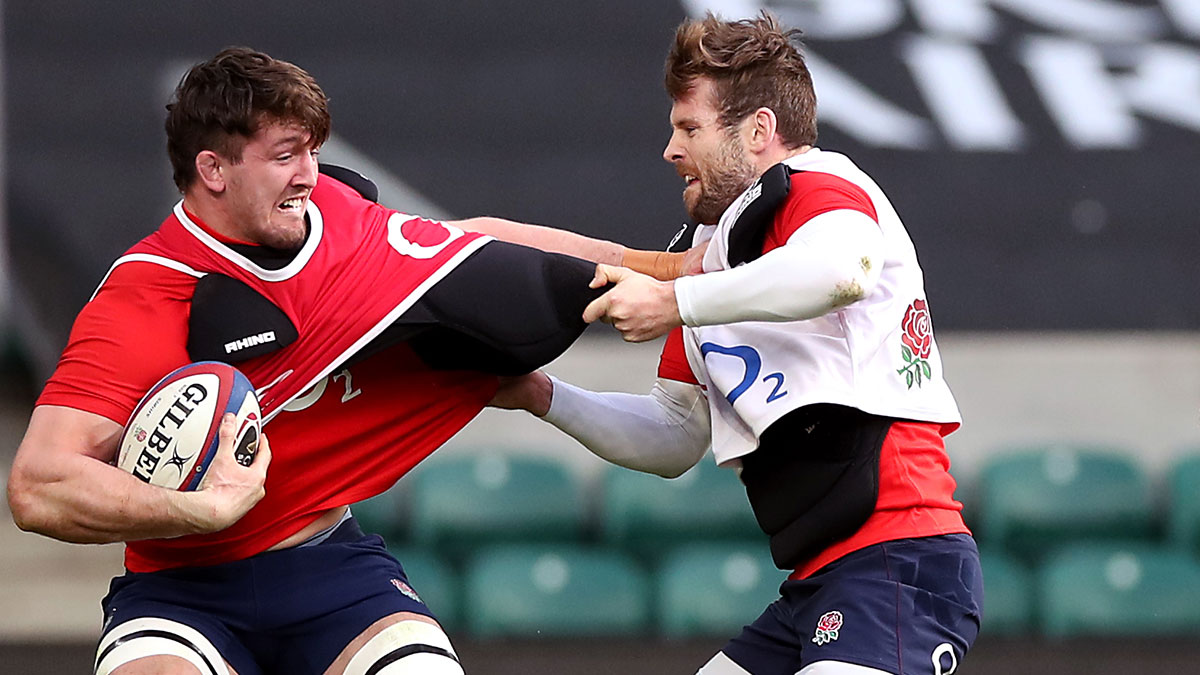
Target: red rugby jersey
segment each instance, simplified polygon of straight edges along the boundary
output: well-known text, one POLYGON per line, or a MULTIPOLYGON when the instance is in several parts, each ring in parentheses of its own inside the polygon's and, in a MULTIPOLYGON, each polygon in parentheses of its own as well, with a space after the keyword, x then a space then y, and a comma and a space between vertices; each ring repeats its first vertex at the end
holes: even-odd
POLYGON ((274 415, 265 430, 274 451, 264 498, 240 521, 219 533, 127 543, 126 567, 135 573, 188 565, 207 565, 243 558, 262 551, 307 526, 326 510, 378 495, 470 421, 492 397, 498 380, 492 376, 473 372, 431 371, 404 344, 383 351, 347 369, 338 365, 377 330, 483 241, 472 235, 447 235, 440 224, 405 216, 391 221, 394 213, 360 199, 341 184, 322 176, 312 198, 324 222, 319 240, 292 275, 274 274, 264 281, 218 244, 198 246, 195 233, 180 222, 181 209, 131 252, 156 258, 135 258, 116 266, 78 317, 58 367, 37 402, 94 412, 124 425, 142 394, 166 373, 190 361, 185 348, 191 296, 199 272, 219 272, 245 280, 273 300, 301 331, 301 338, 281 351, 238 364, 257 388, 276 382, 264 398, 264 411, 274 415), (167 266, 158 257, 183 264, 167 266))

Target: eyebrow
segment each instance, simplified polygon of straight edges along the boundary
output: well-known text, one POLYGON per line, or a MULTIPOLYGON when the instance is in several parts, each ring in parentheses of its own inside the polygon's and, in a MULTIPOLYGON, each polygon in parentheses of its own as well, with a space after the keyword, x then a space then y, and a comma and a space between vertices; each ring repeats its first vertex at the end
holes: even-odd
POLYGON ((305 133, 296 133, 287 136, 279 140, 271 146, 274 149, 301 144, 304 142, 305 133))

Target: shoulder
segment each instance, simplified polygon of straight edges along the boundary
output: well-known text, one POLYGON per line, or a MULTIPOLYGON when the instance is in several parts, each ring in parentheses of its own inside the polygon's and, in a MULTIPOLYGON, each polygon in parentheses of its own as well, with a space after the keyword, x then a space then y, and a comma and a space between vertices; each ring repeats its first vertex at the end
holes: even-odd
POLYGON ((163 299, 189 299, 196 282, 204 274, 187 265, 163 256, 138 253, 124 255, 115 261, 97 288, 89 305, 102 298, 104 303, 128 301, 163 299))
POLYGON ((93 297, 82 309, 76 319, 56 370, 44 388, 38 404, 60 405, 100 415, 122 425, 142 394, 165 373, 189 361, 186 349, 187 324, 191 298, 197 277, 151 262, 133 261, 116 265, 93 297))
POLYGON ((796 212, 807 213, 809 218, 823 212, 836 209, 849 209, 863 212, 877 220, 876 210, 872 199, 863 187, 843 176, 816 170, 801 170, 792 174, 789 195, 784 209, 796 212))

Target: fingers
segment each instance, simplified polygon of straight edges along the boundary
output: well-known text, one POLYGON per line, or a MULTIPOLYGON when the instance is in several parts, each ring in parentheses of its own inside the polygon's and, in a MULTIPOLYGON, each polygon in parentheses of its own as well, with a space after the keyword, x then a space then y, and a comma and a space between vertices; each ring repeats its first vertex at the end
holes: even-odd
POLYGON ((236 416, 232 413, 225 413, 222 417, 218 430, 219 446, 222 450, 231 447, 234 442, 237 428, 236 416))
POLYGON ((606 317, 609 311, 612 300, 610 291, 589 303, 585 308, 583 315, 584 321, 589 324, 606 317))
POLYGON ((254 461, 250 464, 251 468, 259 469, 265 473, 272 459, 272 455, 269 442, 267 437, 264 433, 259 436, 257 452, 254 461))
POLYGON ((636 273, 626 268, 612 266, 601 263, 596 266, 595 275, 589 284, 589 288, 600 288, 611 283, 618 283, 629 276, 636 273))

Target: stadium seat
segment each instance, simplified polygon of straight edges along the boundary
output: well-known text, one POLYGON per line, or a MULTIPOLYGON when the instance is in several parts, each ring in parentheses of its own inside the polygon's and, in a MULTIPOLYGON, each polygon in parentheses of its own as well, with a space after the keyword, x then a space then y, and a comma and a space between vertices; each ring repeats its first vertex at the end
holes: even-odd
POLYGON ((434 613, 443 627, 452 632, 460 626, 461 612, 459 597, 460 582, 459 575, 443 560, 435 554, 427 550, 405 546, 389 546, 387 550, 399 560, 411 585, 422 600, 434 613))
POLYGON ((1200 454, 1192 454, 1178 460, 1169 468, 1167 476, 1169 499, 1169 507, 1167 517, 1167 530, 1170 541, 1196 556, 1200 556, 1200 454))
POLYGON ((1025 635, 1033 631, 1034 623, 1035 577, 1023 563, 1004 552, 984 549, 981 554, 985 593, 983 608, 982 632, 986 635, 1009 636, 1025 635))
POLYGON ((405 510, 401 500, 399 484, 391 489, 374 497, 352 505, 351 510, 364 532, 382 535, 389 545, 398 543, 406 537, 407 533, 405 510))
POLYGON ((658 604, 658 621, 661 634, 670 637, 732 637, 744 626, 754 621, 778 595, 778 588, 788 574, 774 567, 765 542, 756 545, 691 544, 682 546, 670 553, 655 572, 658 604))
POLYGON ((766 546, 766 536, 759 530, 743 486, 732 470, 718 468, 710 455, 680 477, 669 479, 612 466, 604 476, 601 515, 602 538, 611 544, 625 548, 645 560, 655 563, 668 548, 684 543, 713 540, 751 542, 766 546))
POLYGON ((415 544, 437 550, 457 559, 484 545, 510 541, 547 541, 576 540, 581 536, 585 522, 583 490, 566 466, 549 458, 512 455, 493 452, 434 461, 417 468, 411 476, 412 540, 415 544))
POLYGON ((467 625, 470 633, 483 639, 504 636, 526 637, 641 636, 648 627, 650 612, 649 582, 646 572, 629 557, 620 552, 563 545, 507 545, 481 551, 467 568, 465 581, 467 625))
POLYGON ((1092 447, 1045 446, 1003 452, 983 467, 979 480, 980 500, 979 539, 984 545, 1000 547, 1030 562, 1035 562, 1058 546, 1080 540, 1121 540, 1146 539, 1155 535, 1155 516, 1147 477, 1136 463, 1118 449, 1092 447))
POLYGON ((1040 571, 1039 611, 1044 634, 1051 637, 1096 636, 1114 637, 1137 636, 1200 635, 1200 563, 1182 551, 1143 544, 1129 545, 1083 544, 1062 551, 1048 560, 1040 571))

